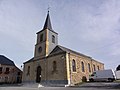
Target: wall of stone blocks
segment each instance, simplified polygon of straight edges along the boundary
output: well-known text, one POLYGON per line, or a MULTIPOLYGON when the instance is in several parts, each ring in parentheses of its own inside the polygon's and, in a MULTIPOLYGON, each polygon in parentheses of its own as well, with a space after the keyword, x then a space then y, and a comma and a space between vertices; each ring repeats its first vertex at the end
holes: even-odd
POLYGON ((85 56, 73 54, 74 53, 67 54, 69 55, 70 68, 70 72, 69 70, 70 74, 70 78, 71 84, 76 84, 83 81, 82 80, 82 79, 84 75, 87 79, 88 80, 89 79, 89 75, 91 75, 93 71, 93 64, 96 64, 94 65, 99 66, 99 69, 102 70, 104 69, 104 64, 103 64, 99 62, 94 60, 94 61, 90 58, 85 56), (74 59, 76 63, 76 72, 73 72, 72 67, 72 60, 74 59), (85 63, 84 64, 84 68, 85 70, 83 73, 82 68, 81 62, 85 63), (88 62, 90 64, 91 72, 89 72, 88 66, 88 62))
POLYGON ((55 55, 48 58, 47 63, 47 71, 46 75, 47 73, 46 78, 47 80, 52 81, 50 80, 61 82, 66 82, 67 80, 67 71, 66 62, 66 58, 65 54, 58 54, 60 55, 55 55), (57 68, 56 66, 56 71, 53 70, 53 64, 54 60, 56 62, 57 68))
POLYGON ((17 83, 17 78, 18 76, 21 80, 22 78, 22 73, 16 66, 6 65, 1 65, 0 67, 2 67, 2 72, 0 74, 0 83, 17 83), (6 68, 9 68, 9 72, 7 74, 6 72, 6 68), (18 75, 18 72, 20 72, 20 75, 18 75))

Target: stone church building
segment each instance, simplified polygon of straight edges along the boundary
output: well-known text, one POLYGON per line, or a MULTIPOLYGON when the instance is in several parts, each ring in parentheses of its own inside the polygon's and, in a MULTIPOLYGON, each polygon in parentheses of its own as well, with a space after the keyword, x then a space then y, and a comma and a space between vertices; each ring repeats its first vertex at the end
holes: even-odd
POLYGON ((86 77, 88 81, 88 79, 90 74, 94 71, 99 70, 103 70, 104 68, 104 64, 90 57, 80 53, 67 48, 62 46, 58 45, 58 33, 53 30, 50 19, 49 12, 50 11, 48 11, 44 26, 42 30, 38 32, 37 33, 37 41, 35 45, 34 57, 31 59, 25 62, 24 61, 23 78, 23 82, 30 83, 39 83, 50 84, 65 85, 76 84, 83 81, 83 77, 86 77))

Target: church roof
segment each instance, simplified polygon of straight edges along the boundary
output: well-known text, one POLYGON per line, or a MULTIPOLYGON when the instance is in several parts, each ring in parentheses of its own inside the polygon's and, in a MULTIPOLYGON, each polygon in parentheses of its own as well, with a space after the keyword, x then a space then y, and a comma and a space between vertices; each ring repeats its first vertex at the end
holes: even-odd
POLYGON ((14 62, 6 57, 2 55, 0 55, 0 64, 5 65, 10 65, 15 66, 14 62))
POLYGON ((34 60, 34 57, 29 60, 25 62, 24 63, 24 64, 30 62, 34 60))
POLYGON ((58 45, 58 48, 59 46, 62 50, 67 52, 68 53, 74 53, 78 55, 82 55, 83 56, 91 58, 88 56, 75 51, 65 47, 58 45))
POLYGON ((45 23, 43 29, 43 30, 46 29, 52 30, 52 27, 50 18, 49 11, 48 11, 45 23))
POLYGON ((92 58, 88 56, 75 51, 62 46, 58 45, 57 45, 50 54, 51 55, 57 53, 63 52, 72 53, 83 56, 90 58, 92 58))

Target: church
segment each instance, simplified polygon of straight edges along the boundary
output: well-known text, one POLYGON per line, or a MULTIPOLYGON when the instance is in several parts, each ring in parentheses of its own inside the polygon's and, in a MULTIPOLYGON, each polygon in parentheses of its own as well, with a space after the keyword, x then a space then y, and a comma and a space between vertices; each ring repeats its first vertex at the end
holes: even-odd
POLYGON ((53 30, 50 18, 49 11, 48 11, 46 19, 42 30, 38 32, 37 33, 37 40, 35 46, 34 53, 34 57, 24 63, 23 73, 23 77, 22 81, 25 83, 37 83, 53 85, 73 85, 82 82, 84 78, 89 79, 89 75, 94 71, 99 70, 103 70, 105 65, 97 60, 96 60, 91 57, 78 52, 72 50, 67 48, 60 45, 58 45, 58 34, 57 32, 53 30))

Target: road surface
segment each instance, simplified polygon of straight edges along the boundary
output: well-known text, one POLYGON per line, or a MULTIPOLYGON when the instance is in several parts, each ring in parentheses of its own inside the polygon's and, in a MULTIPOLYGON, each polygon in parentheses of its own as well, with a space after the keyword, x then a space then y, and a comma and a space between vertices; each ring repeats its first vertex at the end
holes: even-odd
POLYGON ((24 86, 4 86, 4 85, 0 87, 0 90, 120 90, 120 83, 109 83, 99 82, 96 82, 92 83, 86 83, 78 86, 72 87, 42 87, 38 88, 38 87, 24 86))

